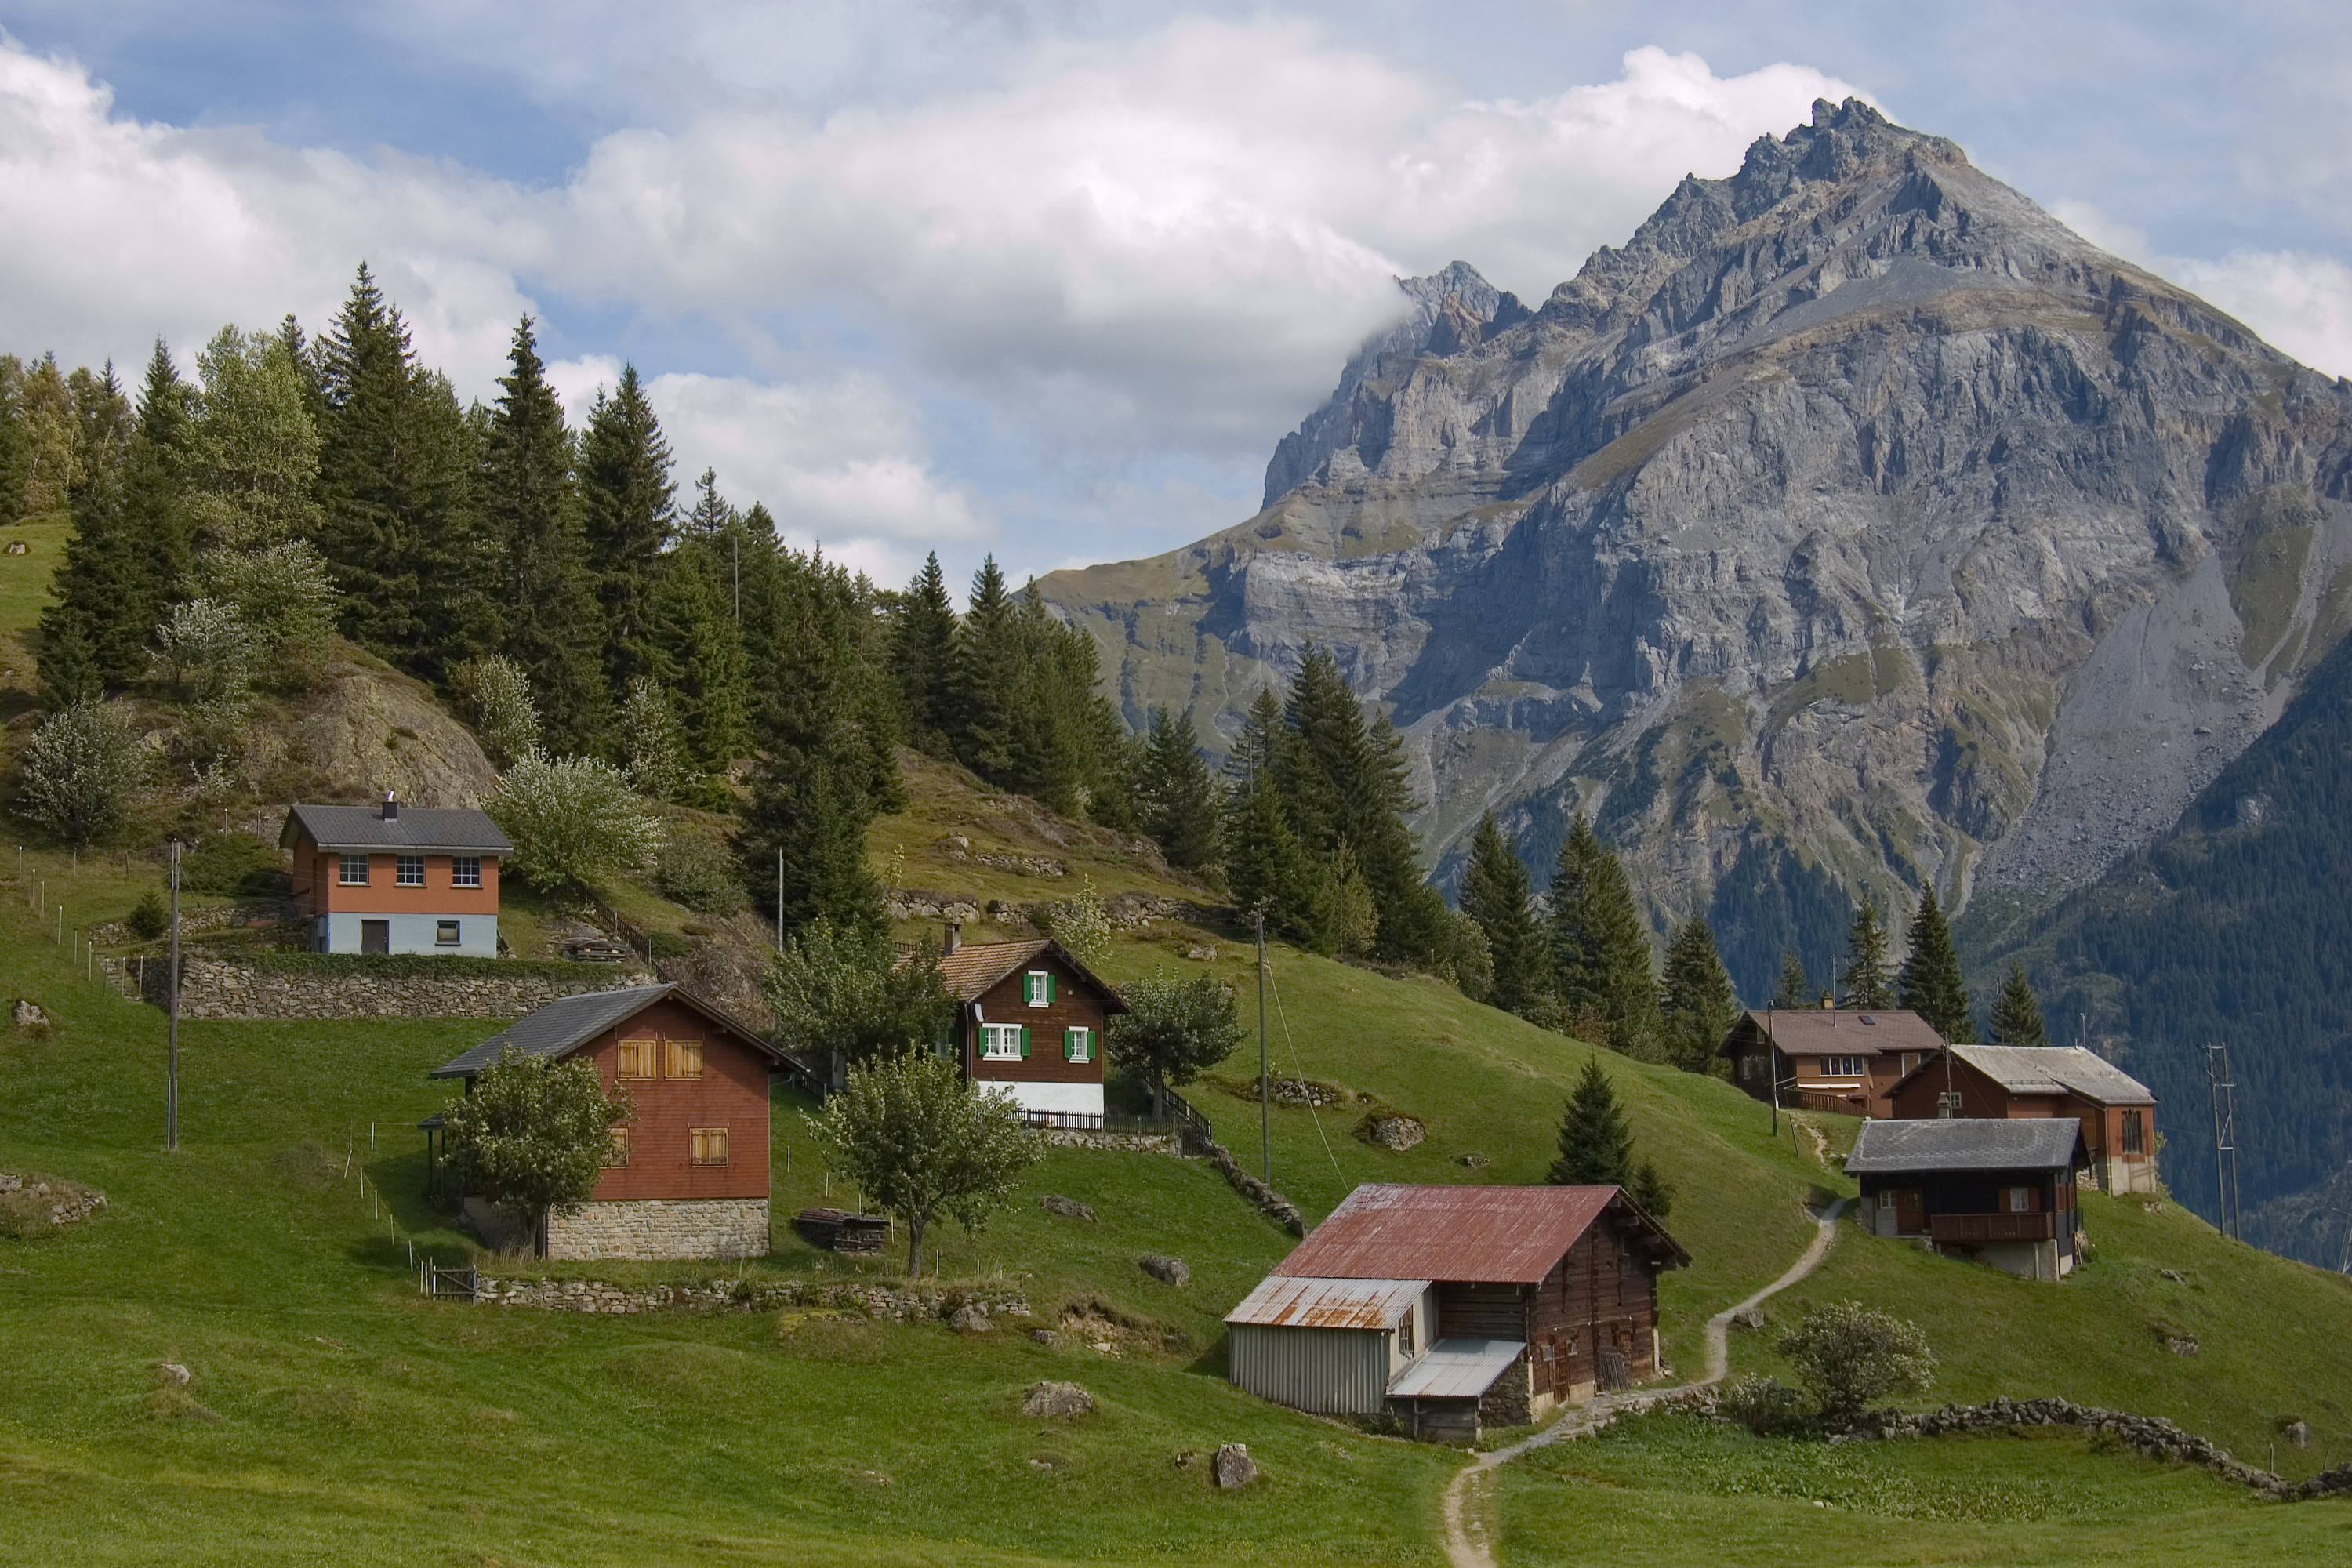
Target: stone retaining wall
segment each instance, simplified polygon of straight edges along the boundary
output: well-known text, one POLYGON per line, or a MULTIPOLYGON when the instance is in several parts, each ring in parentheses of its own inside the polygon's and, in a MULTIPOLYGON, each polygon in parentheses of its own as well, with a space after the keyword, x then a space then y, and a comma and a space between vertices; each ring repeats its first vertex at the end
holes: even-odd
POLYGON ((766 1198, 610 1200, 585 1203, 572 1214, 549 1216, 546 1256, 552 1260, 633 1259, 645 1260, 720 1259, 768 1255, 770 1249, 770 1205, 766 1198))
POLYGON ((476 1304, 609 1315, 635 1315, 660 1311, 718 1312, 789 1311, 904 1323, 944 1321, 969 1306, 1003 1317, 1030 1318, 1034 1313, 1025 1297, 1018 1292, 925 1285, 895 1288, 878 1284, 793 1281, 753 1287, 740 1281, 719 1280, 634 1288, 594 1279, 499 1279, 483 1278, 477 1280, 476 1304))
MULTIPOLYGON (((385 1017, 470 1017, 505 1019, 520 1016, 564 995, 652 984, 652 977, 626 965, 575 980, 543 974, 485 975, 478 973, 374 975, 364 973, 266 970, 230 961, 184 952, 181 963, 180 1015, 194 1019, 340 1019, 385 1017)), ((100 960, 110 981, 157 1007, 168 1006, 169 960, 150 959, 142 965, 109 956, 100 960)))
POLYGON ((1047 1142, 1055 1146, 1117 1152, 1155 1152, 1174 1156, 1181 1154, 1178 1138, 1172 1134, 1153 1134, 1110 1132, 1088 1129, 1050 1128, 1043 1130, 1047 1142))

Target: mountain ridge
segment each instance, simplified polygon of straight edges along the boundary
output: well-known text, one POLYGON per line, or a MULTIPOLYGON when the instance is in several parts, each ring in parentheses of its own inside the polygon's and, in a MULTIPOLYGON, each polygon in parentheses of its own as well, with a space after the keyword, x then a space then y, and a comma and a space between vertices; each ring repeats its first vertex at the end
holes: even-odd
POLYGON ((1761 992, 1791 939, 1816 973, 1833 960, 1850 896, 1865 893, 1902 911, 1927 884, 1961 907, 1979 884, 2045 895, 2081 884, 2152 839, 2281 710, 2294 681, 2352 625, 2352 388, 2299 366, 2197 297, 2087 243, 1941 139, 1901 128, 1852 99, 1781 137, 1760 137, 1728 180, 1685 178, 1622 247, 1604 247, 1524 319, 1475 295, 1465 266, 1432 279, 1388 348, 1374 340, 1269 463, 1268 488, 1294 482, 1255 517, 1178 552, 1045 577, 1045 595, 1096 637, 1130 723, 1157 703, 1194 710, 1204 744, 1220 751, 1255 689, 1287 679, 1309 637, 1401 728, 1442 877, 1481 810, 1496 808, 1541 880, 1570 813, 1589 811, 1622 851, 1658 920, 1709 912, 1743 991, 1761 992))

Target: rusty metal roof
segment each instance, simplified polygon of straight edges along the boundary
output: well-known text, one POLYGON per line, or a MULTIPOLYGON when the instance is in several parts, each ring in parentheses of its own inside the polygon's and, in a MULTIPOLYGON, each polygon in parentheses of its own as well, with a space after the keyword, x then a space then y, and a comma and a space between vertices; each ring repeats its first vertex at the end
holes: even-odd
POLYGON ((1267 1278, 1224 1319, 1227 1323, 1303 1328, 1386 1330, 1395 1327, 1412 1311, 1414 1302, 1431 1287, 1428 1280, 1411 1280, 1303 1278, 1276 1275, 1267 1278))
POLYGON ((1279 1276, 1391 1280, 1410 1278, 1472 1283, 1538 1283, 1602 1213, 1615 1207, 1623 1222, 1658 1245, 1669 1268, 1689 1261, 1680 1246, 1612 1186, 1504 1186, 1368 1184, 1360 1186, 1273 1271, 1279 1276))
POLYGON ((1769 1036, 1784 1054, 1819 1053, 1871 1056, 1896 1052, 1924 1052, 1942 1049, 1946 1041, 1916 1012, 1899 1009, 1791 1008, 1769 1010, 1749 1009, 1719 1047, 1717 1055, 1727 1055, 1748 1029, 1756 1038, 1769 1036))

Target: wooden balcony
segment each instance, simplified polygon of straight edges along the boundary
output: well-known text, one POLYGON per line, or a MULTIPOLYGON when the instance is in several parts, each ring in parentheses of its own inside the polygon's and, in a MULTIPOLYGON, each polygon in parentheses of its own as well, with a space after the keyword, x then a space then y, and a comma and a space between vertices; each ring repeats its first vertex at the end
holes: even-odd
POLYGON ((1992 1242, 2050 1240, 2055 1237, 2055 1215, 2047 1212, 1942 1215, 1929 1216, 1929 1236, 1937 1244, 1976 1245, 1992 1242))

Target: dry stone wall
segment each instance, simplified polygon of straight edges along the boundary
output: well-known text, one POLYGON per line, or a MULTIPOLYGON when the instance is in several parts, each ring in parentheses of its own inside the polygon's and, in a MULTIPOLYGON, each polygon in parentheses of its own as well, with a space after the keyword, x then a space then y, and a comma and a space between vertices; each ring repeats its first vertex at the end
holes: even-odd
POLYGON ((722 1280, 632 1288, 595 1279, 501 1279, 480 1277, 476 1283, 476 1304, 611 1315, 635 1315, 660 1311, 719 1312, 794 1311, 901 1323, 943 1321, 975 1305, 985 1314, 1021 1319, 1034 1315, 1026 1297, 1017 1292, 951 1288, 792 1280, 756 1288, 739 1281, 722 1280))
MULTIPOLYGON (((181 963, 180 1013, 183 1018, 326 1020, 403 1016, 518 1018, 562 996, 651 984, 652 977, 629 965, 572 978, 529 973, 506 975, 453 972, 446 976, 411 972, 384 974, 269 970, 184 952, 181 963)), ((159 1008, 168 1005, 169 961, 102 958, 109 981, 159 1008)))
POLYGON ((552 1260, 640 1259, 675 1260, 764 1256, 770 1252, 769 1200, 762 1198, 613 1200, 586 1203, 572 1213, 549 1216, 546 1256, 552 1260))

